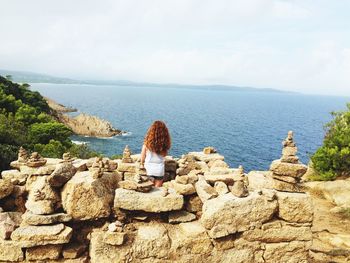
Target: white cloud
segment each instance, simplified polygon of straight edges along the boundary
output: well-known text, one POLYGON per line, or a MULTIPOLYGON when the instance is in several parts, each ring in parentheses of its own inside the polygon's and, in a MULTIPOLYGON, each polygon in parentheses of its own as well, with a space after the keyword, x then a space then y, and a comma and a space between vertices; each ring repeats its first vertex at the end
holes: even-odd
POLYGON ((216 83, 249 86, 279 88, 314 93, 350 95, 349 83, 350 41, 346 26, 350 20, 345 11, 346 4, 333 3, 323 0, 318 1, 256 0, 220 0, 216 1, 206 0, 110 0, 101 2, 96 0, 54 1, 39 0, 27 1, 18 1, 2 0, 2 14, 0 18, 0 35, 2 36, 0 48, 0 68, 34 71, 76 78, 128 79, 141 81, 191 83, 216 83))

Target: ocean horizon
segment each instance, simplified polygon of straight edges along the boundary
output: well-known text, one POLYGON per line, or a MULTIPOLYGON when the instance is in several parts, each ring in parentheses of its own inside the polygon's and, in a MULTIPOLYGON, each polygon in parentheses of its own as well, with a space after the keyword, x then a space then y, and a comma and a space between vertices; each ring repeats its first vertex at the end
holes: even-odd
POLYGON ((109 85, 59 84, 37 83, 31 83, 31 89, 38 91, 43 95, 55 100, 63 105, 77 108, 81 112, 97 116, 111 122, 115 128, 129 132, 124 136, 118 136, 110 138, 97 138, 72 135, 72 140, 77 143, 86 143, 92 148, 108 156, 122 153, 125 145, 129 145, 133 153, 139 153, 141 149, 144 135, 154 120, 162 120, 167 123, 172 137, 172 147, 169 154, 178 157, 191 151, 200 151, 207 146, 214 146, 220 154, 224 155, 227 162, 231 167, 237 167, 242 164, 246 171, 257 170, 267 170, 272 160, 280 158, 282 149, 281 142, 286 136, 289 129, 294 131, 301 161, 307 165, 310 156, 322 143, 325 132, 323 126, 332 119, 330 112, 344 110, 348 101, 347 97, 342 97, 319 95, 308 95, 296 93, 264 91, 220 90, 201 88, 192 89, 180 87, 156 87, 109 85))

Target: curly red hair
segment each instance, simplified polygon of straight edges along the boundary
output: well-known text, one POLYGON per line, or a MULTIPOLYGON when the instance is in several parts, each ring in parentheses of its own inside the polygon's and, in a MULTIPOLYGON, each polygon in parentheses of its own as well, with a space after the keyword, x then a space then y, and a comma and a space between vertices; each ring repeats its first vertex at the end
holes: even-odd
POLYGON ((171 146, 171 139, 168 128, 164 122, 157 120, 149 128, 144 140, 144 144, 149 150, 158 154, 165 155, 166 155, 171 146))

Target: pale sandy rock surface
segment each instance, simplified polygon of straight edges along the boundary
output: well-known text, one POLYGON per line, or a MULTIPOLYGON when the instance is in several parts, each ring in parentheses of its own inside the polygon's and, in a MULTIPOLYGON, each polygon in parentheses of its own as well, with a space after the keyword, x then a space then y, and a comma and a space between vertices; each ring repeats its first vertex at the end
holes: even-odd
POLYGON ((154 188, 151 192, 147 193, 137 192, 132 190, 128 190, 119 188, 115 190, 114 207, 129 210, 141 210, 147 212, 162 212, 176 210, 180 210, 183 206, 184 203, 183 196, 177 194, 173 191, 169 190, 170 192, 167 196, 163 196, 164 189, 160 188, 154 188))
POLYGON ((26 259, 31 261, 36 260, 59 259, 62 248, 62 245, 43 245, 45 246, 40 246, 28 248, 26 251, 26 259))
POLYGON ((269 221, 277 210, 277 200, 271 200, 264 195, 260 195, 256 192, 252 192, 248 197, 240 198, 235 197, 230 193, 220 196, 217 198, 206 201, 203 206, 203 213, 201 219, 203 226, 208 230, 211 237, 216 238, 227 236, 227 235, 248 230, 252 226, 269 221))

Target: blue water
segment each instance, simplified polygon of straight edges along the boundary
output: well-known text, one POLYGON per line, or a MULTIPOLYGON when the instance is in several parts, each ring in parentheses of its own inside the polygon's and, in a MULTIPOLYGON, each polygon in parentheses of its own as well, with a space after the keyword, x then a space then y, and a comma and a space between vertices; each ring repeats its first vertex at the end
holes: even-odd
POLYGON ((157 119, 164 120, 169 127, 172 137, 172 148, 170 154, 174 156, 179 156, 190 151, 200 151, 206 146, 214 146, 224 157, 233 168, 241 164, 248 170, 267 170, 272 160, 280 158, 281 152, 281 142, 286 136, 288 130, 293 130, 299 149, 299 156, 303 162, 307 164, 309 154, 314 152, 322 143, 324 135, 323 125, 331 119, 330 111, 344 110, 349 98, 307 95, 284 93, 252 92, 241 92, 222 90, 149 87, 113 86, 81 85, 43 84, 32 84, 32 89, 36 90, 60 103, 77 108, 82 112, 98 116, 110 121, 114 127, 130 132, 130 136, 121 136, 108 139, 103 139, 74 136, 73 140, 88 142, 91 147, 107 155, 120 154, 127 144, 135 154, 140 151, 145 133, 152 122, 157 119))

